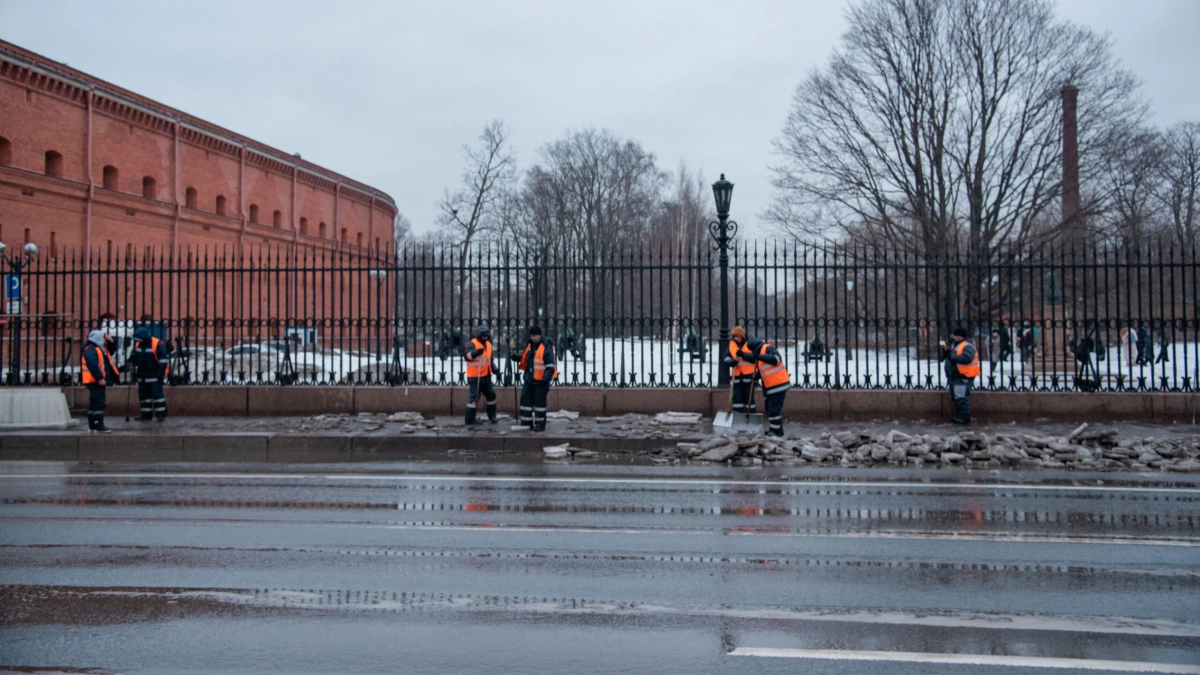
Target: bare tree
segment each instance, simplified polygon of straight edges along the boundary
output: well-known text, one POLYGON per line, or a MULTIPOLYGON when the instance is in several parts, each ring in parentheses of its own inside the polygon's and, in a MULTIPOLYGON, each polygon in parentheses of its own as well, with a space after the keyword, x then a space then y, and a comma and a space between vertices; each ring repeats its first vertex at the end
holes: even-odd
POLYGON ((1094 238, 1099 240, 1108 239, 1120 245, 1138 245, 1144 243, 1148 235, 1155 229, 1156 220, 1160 221, 1157 200, 1161 193, 1165 148, 1162 137, 1154 130, 1142 127, 1116 130, 1097 155, 1103 174, 1098 182, 1100 189, 1093 203, 1100 205, 1091 221, 1094 238))
MULTIPOLYGON (((787 123, 775 145, 780 161, 772 170, 778 197, 764 216, 786 231, 803 238, 859 237, 927 255, 964 252, 983 262, 1032 238, 1041 217, 1061 196, 1061 111, 1058 91, 1067 82, 1081 89, 1079 119, 1081 164, 1086 167, 1110 125, 1127 125, 1144 115, 1133 77, 1115 68, 1108 40, 1086 29, 1055 20, 1050 4, 1042 0, 866 0, 849 10, 850 27, 827 67, 810 74, 797 88, 787 123)), ((929 288, 948 320, 973 303, 954 300, 948 280, 933 280, 929 288)))
POLYGON ((1200 123, 1189 121, 1179 123, 1168 129, 1164 136, 1164 152, 1159 197, 1173 235, 1185 252, 1194 249, 1197 241, 1197 202, 1200 197, 1200 123))
POLYGON ((452 193, 448 189, 439 203, 438 223, 451 231, 459 246, 460 258, 465 259, 476 237, 497 227, 496 209, 504 189, 515 177, 515 160, 508 143, 510 132, 501 120, 493 120, 485 125, 475 147, 464 144, 462 148, 465 164, 459 188, 452 193))
POLYGON ((412 225, 410 220, 402 214, 398 213, 394 221, 393 230, 394 252, 398 251, 402 246, 412 238, 412 225))

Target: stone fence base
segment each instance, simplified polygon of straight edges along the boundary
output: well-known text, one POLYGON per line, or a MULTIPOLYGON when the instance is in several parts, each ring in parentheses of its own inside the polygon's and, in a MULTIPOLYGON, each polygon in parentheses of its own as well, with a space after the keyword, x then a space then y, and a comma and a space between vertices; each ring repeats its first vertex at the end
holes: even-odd
MULTIPOLYGON (((467 387, 207 386, 166 387, 166 396, 172 416, 285 416, 339 413, 418 411, 428 416, 462 415, 467 400, 467 387)), ((1198 400, 1194 393, 1079 393, 974 391, 971 396, 973 417, 982 422, 998 423, 1031 421, 1040 419, 1102 422, 1112 420, 1134 420, 1194 423, 1198 400)), ((951 417, 953 409, 947 390, 853 390, 791 389, 786 395, 785 420, 795 421, 895 419, 939 419, 951 417)), ((707 417, 728 406, 728 390, 675 388, 604 388, 552 387, 548 408, 576 411, 586 416, 612 416, 630 413, 653 414, 666 411, 697 412, 707 417)), ((138 414, 137 393, 124 385, 112 388, 108 394, 108 415, 138 414)), ((88 393, 82 386, 64 390, 73 410, 80 411, 86 408, 88 393)), ((513 388, 497 388, 500 411, 512 413, 517 405, 513 388)))

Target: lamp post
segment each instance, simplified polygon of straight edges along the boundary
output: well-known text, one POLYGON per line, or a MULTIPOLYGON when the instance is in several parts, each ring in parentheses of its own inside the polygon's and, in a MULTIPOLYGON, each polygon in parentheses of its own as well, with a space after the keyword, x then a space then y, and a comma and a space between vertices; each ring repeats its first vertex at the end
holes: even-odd
POLYGON ((387 278, 388 273, 387 270, 377 269, 368 270, 368 275, 377 281, 376 323, 377 331, 377 358, 382 360, 383 356, 382 350, 384 321, 382 317, 382 287, 387 278))
MULTIPOLYGON (((719 250, 721 310, 719 340, 721 350, 726 349, 730 338, 727 272, 729 242, 737 234, 738 224, 728 218, 734 184, 725 179, 725 174, 720 174, 720 180, 712 184, 718 219, 709 223, 709 230, 719 250)), ((727 368, 719 367, 719 386, 726 387, 730 385, 730 374, 727 368)))
POLYGON ((21 329, 20 304, 23 291, 20 280, 22 270, 30 265, 39 252, 38 247, 31 242, 24 244, 22 256, 9 256, 6 252, 7 246, 0 241, 0 257, 10 268, 12 281, 6 280, 5 294, 7 299, 9 288, 15 287, 17 295, 16 301, 18 309, 17 316, 11 317, 12 327, 12 346, 7 381, 8 385, 15 385, 20 383, 20 335, 21 329))

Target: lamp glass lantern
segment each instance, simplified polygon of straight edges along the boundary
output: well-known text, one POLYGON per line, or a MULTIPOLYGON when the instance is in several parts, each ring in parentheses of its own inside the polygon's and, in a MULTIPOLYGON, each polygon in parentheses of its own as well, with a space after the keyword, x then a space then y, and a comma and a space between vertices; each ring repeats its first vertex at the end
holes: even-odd
POLYGON ((734 184, 726 179, 724 174, 722 173, 719 180, 712 185, 717 212, 719 216, 727 216, 730 210, 731 198, 734 184))

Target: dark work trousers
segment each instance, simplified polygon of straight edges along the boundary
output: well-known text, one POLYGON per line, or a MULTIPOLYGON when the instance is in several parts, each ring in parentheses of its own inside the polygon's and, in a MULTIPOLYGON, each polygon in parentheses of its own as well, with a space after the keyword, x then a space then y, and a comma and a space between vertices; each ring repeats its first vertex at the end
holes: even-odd
POLYGON ((532 427, 536 431, 541 431, 545 429, 546 421, 548 393, 550 386, 549 381, 539 381, 527 380, 523 387, 520 401, 521 419, 521 424, 532 427))
POLYGON ((149 421, 154 415, 161 421, 167 418, 167 407, 163 387, 163 383, 156 378, 151 379, 138 379, 138 395, 140 406, 141 419, 149 421))
POLYGON ((469 402, 466 408, 465 420, 468 425, 474 423, 477 411, 477 403, 482 395, 485 400, 488 419, 492 422, 496 422, 496 413, 497 397, 491 376, 469 378, 469 402))
POLYGON ((765 400, 766 413, 768 420, 769 427, 768 434, 776 436, 783 436, 783 419, 782 415, 785 396, 788 390, 784 390, 773 394, 766 395, 765 400))
POLYGON ((88 384, 86 387, 89 393, 89 399, 87 411, 87 415, 89 424, 89 429, 93 429, 103 423, 106 407, 106 388, 95 384, 88 384))
POLYGON ((956 412, 956 418, 966 421, 970 421, 971 417, 969 398, 970 393, 973 387, 973 379, 957 379, 951 381, 949 385, 956 412))
POLYGON ((743 382, 734 380, 733 386, 733 401, 732 408, 734 412, 743 413, 749 412, 751 413, 756 412, 757 409, 755 400, 751 398, 751 390, 752 380, 747 380, 743 382))

